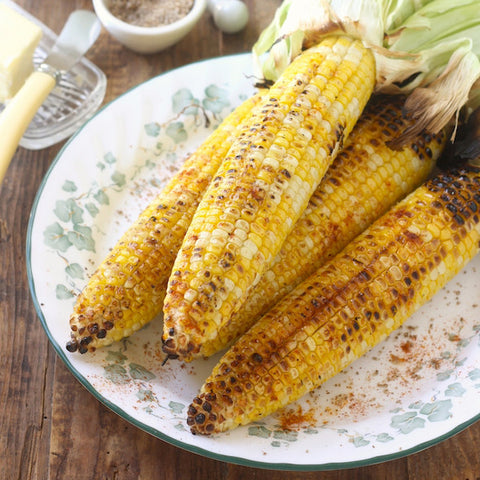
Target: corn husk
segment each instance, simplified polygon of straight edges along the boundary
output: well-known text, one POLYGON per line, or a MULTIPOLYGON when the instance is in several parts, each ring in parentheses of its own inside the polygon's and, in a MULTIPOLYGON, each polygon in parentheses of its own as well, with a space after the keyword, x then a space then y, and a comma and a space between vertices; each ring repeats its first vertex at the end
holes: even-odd
POLYGON ((418 120, 414 128, 404 134, 403 140, 423 129, 436 133, 452 121, 456 123, 462 108, 466 118, 480 103, 480 0, 377 0, 285 0, 278 9, 271 23, 262 33, 253 48, 253 53, 258 76, 265 82, 275 81, 290 62, 304 49, 313 45, 323 36, 331 34, 346 34, 361 39, 374 53, 376 60, 376 92, 408 94, 405 111, 418 120))

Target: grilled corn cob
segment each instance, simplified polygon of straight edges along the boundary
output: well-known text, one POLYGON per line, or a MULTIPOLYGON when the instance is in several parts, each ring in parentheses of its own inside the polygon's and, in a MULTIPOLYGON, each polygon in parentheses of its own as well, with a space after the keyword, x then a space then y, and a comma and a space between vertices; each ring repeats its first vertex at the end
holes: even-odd
POLYGON ((164 349, 167 354, 187 361, 203 354, 201 345, 217 336, 219 330, 245 300, 249 290, 265 271, 304 210, 311 196, 359 117, 374 87, 375 65, 373 54, 358 41, 343 37, 331 36, 297 57, 273 86, 262 105, 251 118, 250 125, 235 141, 198 207, 174 265, 164 304, 164 349))
POLYGON ((340 152, 312 197, 305 211, 286 240, 271 266, 253 289, 243 306, 219 331, 218 336, 203 344, 202 352, 206 357, 223 349, 247 330, 256 320, 296 286, 337 253, 370 224, 399 200, 423 183, 431 172, 446 143, 446 134, 441 132, 437 136, 423 133, 416 136, 409 145, 400 150, 391 150, 387 144, 414 122, 402 117, 403 96, 373 96, 351 134, 346 147, 340 152))
POLYGON ((198 203, 237 133, 239 126, 251 113, 265 91, 261 89, 258 93, 235 109, 193 154, 189 156, 182 167, 125 233, 97 269, 77 299, 70 317, 71 339, 67 344, 67 350, 84 353, 126 337, 149 322, 161 312, 168 279, 174 260, 198 203))
POLYGON ((343 369, 385 338, 442 287, 479 252, 480 244, 480 168, 472 166, 441 174, 430 180, 398 204, 350 243, 346 248, 288 295, 237 341, 218 363, 189 408, 187 421, 193 433, 207 434, 227 430, 263 417, 294 401, 343 369))

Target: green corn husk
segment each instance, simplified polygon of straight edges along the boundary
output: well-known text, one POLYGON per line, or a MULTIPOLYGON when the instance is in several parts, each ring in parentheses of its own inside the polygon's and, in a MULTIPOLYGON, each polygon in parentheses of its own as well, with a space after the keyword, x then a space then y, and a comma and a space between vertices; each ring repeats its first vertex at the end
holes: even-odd
POLYGON ((286 67, 302 50, 317 42, 322 36, 334 33, 346 34, 362 39, 367 46, 371 47, 376 57, 377 77, 376 92, 409 94, 405 110, 419 120, 413 130, 405 133, 404 138, 425 128, 433 132, 439 132, 452 118, 457 121, 459 113, 463 107, 467 117, 480 103, 480 0, 366 0, 285 0, 278 9, 271 24, 263 31, 252 50, 258 75, 266 81, 275 81, 286 67))

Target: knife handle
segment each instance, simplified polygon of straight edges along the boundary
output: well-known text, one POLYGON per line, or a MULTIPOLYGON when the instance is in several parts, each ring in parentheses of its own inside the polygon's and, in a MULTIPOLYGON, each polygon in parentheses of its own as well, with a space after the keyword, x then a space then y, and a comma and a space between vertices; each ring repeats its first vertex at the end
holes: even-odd
POLYGON ((11 160, 22 137, 31 121, 42 104, 54 87, 56 82, 54 77, 47 73, 34 71, 27 79, 22 87, 8 103, 6 107, 0 115, 0 186, 3 180, 11 160))

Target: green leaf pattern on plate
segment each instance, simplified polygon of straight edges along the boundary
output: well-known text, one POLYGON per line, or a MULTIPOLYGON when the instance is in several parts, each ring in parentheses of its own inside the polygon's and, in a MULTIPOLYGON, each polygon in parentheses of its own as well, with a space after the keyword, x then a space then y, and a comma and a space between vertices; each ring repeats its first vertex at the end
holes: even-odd
MULTIPOLYGON (((383 432, 379 434, 359 435, 342 428, 334 430, 339 434, 348 437, 348 441, 358 448, 365 447, 375 442, 386 443, 394 440, 396 434, 408 435, 413 434, 416 430, 425 428, 428 423, 447 421, 451 417, 453 405, 451 397, 461 397, 468 391, 462 385, 460 381, 451 381, 456 376, 455 369, 448 369, 437 374, 437 381, 450 381, 439 396, 443 395, 444 399, 439 399, 429 403, 419 401, 410 404, 408 410, 404 411, 400 408, 393 409, 390 422, 391 432, 383 432)), ((248 428, 248 436, 269 440, 272 447, 280 447, 297 439, 296 433, 293 437, 291 430, 283 430, 279 427, 271 429, 264 424, 255 424, 248 428)), ((469 345, 474 337, 480 332, 479 328, 475 325, 473 335, 462 338, 455 336, 457 354, 469 345)), ((467 374, 465 378, 473 382, 480 380, 480 369, 476 368, 467 374)), ((304 434, 318 433, 318 430, 308 427, 299 429, 304 434)), ((440 356, 446 359, 454 357, 450 352, 443 352, 440 356)), ((462 366, 464 359, 454 361, 455 366, 462 366)), ((453 341, 454 336, 449 334, 449 340, 453 341)), ((480 384, 476 384, 475 388, 480 389, 480 384)))
MULTIPOLYGON (((190 134, 195 131, 191 124, 210 126, 217 124, 229 113, 232 107, 229 98, 228 91, 215 85, 208 85, 204 91, 204 98, 197 99, 189 89, 179 89, 172 98, 170 119, 162 124, 154 120, 143 125, 146 135, 153 138, 155 142, 152 157, 147 158, 143 164, 137 166, 130 175, 120 169, 117 155, 110 151, 105 152, 95 163, 99 174, 109 172, 109 183, 100 186, 95 180, 85 195, 75 195, 79 188, 74 179, 65 179, 61 190, 66 194, 65 198, 58 198, 52 210, 56 220, 44 229, 44 244, 49 248, 60 253, 67 263, 65 270, 66 276, 65 284, 58 284, 56 291, 56 298, 62 300, 70 300, 80 288, 76 286, 75 280, 84 280, 84 272, 75 264, 70 265, 64 255, 71 249, 82 251, 96 252, 96 246, 90 220, 99 216, 103 209, 111 204, 111 195, 122 191, 129 181, 133 180, 144 169, 153 170, 159 161, 174 165, 178 160, 176 150, 177 146, 188 140, 190 134)), ((110 378, 124 378, 115 368, 111 373, 110 378)), ((151 183, 154 187, 163 183, 152 176, 151 183)))
POLYGON ((82 266, 77 263, 73 263, 68 265, 65 269, 66 273, 72 278, 83 279, 84 277, 84 272, 82 266))

